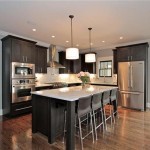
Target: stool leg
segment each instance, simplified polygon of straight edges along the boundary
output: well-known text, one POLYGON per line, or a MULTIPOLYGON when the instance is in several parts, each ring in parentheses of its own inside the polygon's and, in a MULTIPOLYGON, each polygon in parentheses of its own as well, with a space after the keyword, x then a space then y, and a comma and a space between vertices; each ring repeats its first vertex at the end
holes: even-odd
POLYGON ((91 129, 93 141, 94 144, 94 137, 93 124, 92 117, 92 113, 90 111, 90 121, 91 119, 90 123, 91 121, 91 125, 92 131, 91 129))
POLYGON ((106 117, 105 106, 104 106, 103 110, 104 114, 104 118, 105 130, 107 130, 106 117))
POLYGON ((101 111, 102 122, 103 126, 103 132, 104 130, 104 117, 102 107, 100 111, 101 111))
POLYGON ((95 113, 93 109, 93 114, 94 124, 94 128, 95 132, 96 140, 98 140, 97 137, 97 133, 96 124, 95 117, 95 113))
POLYGON ((83 150, 83 144, 82 133, 81 124, 81 120, 82 119, 78 118, 79 124, 79 129, 80 137, 81 147, 83 150))

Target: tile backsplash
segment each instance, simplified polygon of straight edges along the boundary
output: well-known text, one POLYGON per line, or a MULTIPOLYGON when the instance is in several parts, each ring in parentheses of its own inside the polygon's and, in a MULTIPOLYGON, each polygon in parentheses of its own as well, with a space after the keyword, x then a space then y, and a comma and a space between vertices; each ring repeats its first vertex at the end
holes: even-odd
MULTIPOLYGON (((58 71, 58 69, 48 68, 47 69, 47 74, 36 74, 36 79, 38 82, 39 83, 43 83, 58 82, 81 82, 81 81, 77 76, 76 74, 58 74, 59 69, 58 71)), ((117 75, 113 75, 113 77, 109 78, 97 78, 99 77, 95 74, 90 74, 91 83, 92 82, 98 82, 105 83, 103 82, 108 83, 113 83, 117 82, 117 75)))

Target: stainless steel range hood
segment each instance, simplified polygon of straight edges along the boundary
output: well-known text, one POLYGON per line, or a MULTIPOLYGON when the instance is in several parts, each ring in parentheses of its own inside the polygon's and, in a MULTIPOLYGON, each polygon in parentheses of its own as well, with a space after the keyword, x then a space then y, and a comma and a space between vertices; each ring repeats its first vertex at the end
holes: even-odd
POLYGON ((56 45, 50 45, 49 50, 49 62, 47 63, 47 67, 56 68, 65 68, 65 67, 56 61, 55 60, 55 56, 57 51, 56 50, 56 45))

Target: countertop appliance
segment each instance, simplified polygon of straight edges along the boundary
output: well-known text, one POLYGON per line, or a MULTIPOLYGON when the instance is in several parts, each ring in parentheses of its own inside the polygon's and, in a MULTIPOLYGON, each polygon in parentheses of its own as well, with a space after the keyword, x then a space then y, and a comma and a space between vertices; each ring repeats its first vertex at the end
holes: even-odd
POLYGON ((146 102, 144 96, 144 61, 134 61, 132 62, 119 62, 118 65, 118 80, 119 94, 118 99, 119 97, 119 101, 121 101, 121 105, 124 107, 141 110, 142 111, 144 111, 145 107, 144 103, 146 102))

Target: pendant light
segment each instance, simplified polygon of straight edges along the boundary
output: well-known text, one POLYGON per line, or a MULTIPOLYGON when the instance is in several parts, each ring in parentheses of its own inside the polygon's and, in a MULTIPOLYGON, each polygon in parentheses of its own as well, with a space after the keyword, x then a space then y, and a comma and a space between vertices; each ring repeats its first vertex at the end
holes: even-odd
POLYGON ((89 32, 89 39, 90 49, 90 53, 86 54, 85 55, 85 62, 87 63, 91 63, 96 62, 96 58, 95 53, 92 53, 91 48, 91 32, 92 28, 88 28, 89 32))
POLYGON ((79 49, 77 48, 73 48, 73 37, 72 33, 73 35, 72 30, 72 19, 75 17, 73 15, 69 15, 69 18, 71 18, 71 47, 66 49, 66 59, 73 59, 71 60, 75 59, 79 59, 79 49))

